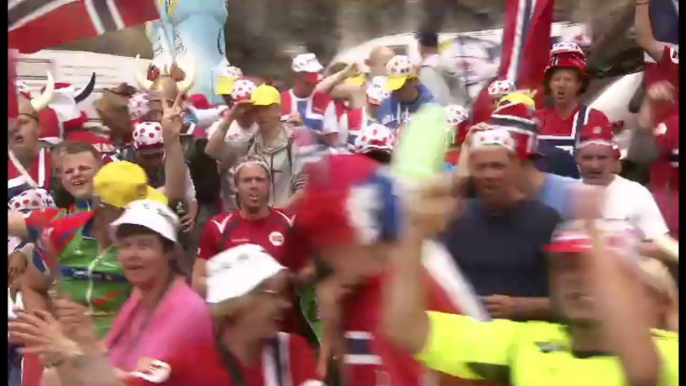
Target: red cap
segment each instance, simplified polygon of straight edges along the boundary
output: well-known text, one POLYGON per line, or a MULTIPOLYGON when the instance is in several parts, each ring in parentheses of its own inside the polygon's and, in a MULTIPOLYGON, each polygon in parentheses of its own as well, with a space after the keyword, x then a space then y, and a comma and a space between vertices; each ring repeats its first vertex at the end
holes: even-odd
POLYGON ((207 98, 204 94, 193 94, 188 96, 188 98, 193 106, 197 109, 203 110, 211 108, 211 104, 207 98))
POLYGON ((591 124, 587 124, 582 127, 579 136, 579 141, 576 147, 577 150, 589 145, 594 145, 605 146, 614 150, 618 158, 620 157, 620 153, 613 131, 613 125, 611 124, 597 125, 591 124))
POLYGON ((532 107, 524 103, 517 103, 507 102, 498 107, 493 113, 489 122, 489 126, 496 128, 504 128, 508 130, 515 142, 515 152, 518 157, 523 159, 541 155, 537 152, 539 131, 538 122, 535 118, 535 112, 532 107))
POLYGON ((582 93, 586 90, 589 81, 586 69, 586 57, 574 52, 564 53, 552 55, 549 61, 549 63, 544 72, 545 75, 544 80, 544 85, 546 89, 549 89, 549 82, 555 69, 567 68, 579 71, 583 83, 581 91, 582 93))
POLYGON ((349 198, 353 187, 369 179, 379 168, 378 164, 370 158, 357 155, 330 155, 315 163, 308 165, 308 179, 304 190, 302 199, 297 202, 295 210, 298 221, 296 226, 302 229, 316 246, 355 242, 357 236, 355 222, 351 217, 351 210, 349 210, 349 198))

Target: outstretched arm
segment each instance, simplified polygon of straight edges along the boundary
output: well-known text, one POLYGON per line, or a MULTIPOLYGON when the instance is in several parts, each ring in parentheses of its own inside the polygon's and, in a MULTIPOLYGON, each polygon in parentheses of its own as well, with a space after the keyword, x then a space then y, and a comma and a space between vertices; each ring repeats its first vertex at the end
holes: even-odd
POLYGON ((635 13, 634 24, 637 43, 657 62, 659 62, 662 56, 665 44, 654 39, 649 13, 650 0, 636 0, 635 7, 635 13))

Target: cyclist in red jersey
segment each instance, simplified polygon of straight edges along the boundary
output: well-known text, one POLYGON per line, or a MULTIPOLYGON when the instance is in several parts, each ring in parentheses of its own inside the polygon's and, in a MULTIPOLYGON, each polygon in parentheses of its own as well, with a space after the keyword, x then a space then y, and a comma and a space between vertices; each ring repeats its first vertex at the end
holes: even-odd
MULTIPOLYGON (((397 242, 400 231, 399 198, 394 193, 394 182, 383 173, 377 162, 359 155, 331 155, 310 166, 307 185, 302 201, 298 203, 296 228, 306 234, 330 270, 329 275, 319 272, 321 290, 318 294, 321 317, 324 322, 324 338, 321 349, 340 357, 343 384, 356 386, 371 385, 417 386, 424 382, 425 370, 409 355, 391 344, 380 331, 380 319, 382 302, 382 287, 386 277, 386 262, 397 242)), ((448 289, 448 282, 461 288, 460 294, 470 293, 468 284, 460 277, 450 277, 454 268, 448 254, 437 244, 427 244, 427 269, 423 274, 431 288, 429 299, 430 309, 441 309, 453 314, 461 311, 482 318, 485 312, 477 305, 466 300, 468 296, 461 298, 448 289)), ((465 385, 462 380, 441 378, 441 385, 465 385)))
POLYGON ((544 85, 546 95, 551 95, 552 105, 538 110, 536 114, 540 122, 540 139, 568 151, 572 152, 577 142, 581 126, 585 124, 591 124, 601 126, 608 124, 610 120, 600 111, 578 103, 579 97, 587 89, 589 78, 586 69, 586 56, 576 43, 563 42, 554 45, 552 49, 549 64, 545 71, 544 85))
POLYGON ((102 164, 100 154, 91 144, 80 142, 67 142, 61 149, 60 165, 61 169, 61 183, 65 190, 75 199, 75 203, 66 209, 54 207, 31 211, 25 214, 19 212, 10 207, 8 215, 8 234, 35 241, 48 223, 54 219, 66 216, 76 212, 89 211, 91 207, 91 199, 93 191, 93 179, 102 164))

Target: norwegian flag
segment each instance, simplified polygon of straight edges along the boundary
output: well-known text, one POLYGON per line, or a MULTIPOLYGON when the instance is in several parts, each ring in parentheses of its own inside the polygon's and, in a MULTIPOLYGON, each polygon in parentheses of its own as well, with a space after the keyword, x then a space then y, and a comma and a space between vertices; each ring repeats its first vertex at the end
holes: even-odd
POLYGON ((8 0, 9 33, 8 38, 9 47, 18 49, 21 53, 30 53, 53 46, 81 39, 88 38, 160 18, 156 0, 8 0))
MULTIPOLYGON (((553 10, 554 0, 507 0, 505 6, 505 17, 503 31, 501 61, 497 79, 506 79, 512 82, 519 89, 537 90, 541 87, 544 77, 544 71, 548 63, 551 45, 551 27, 553 19, 553 10)), ((484 87, 477 98, 473 111, 474 123, 484 121, 490 116, 491 110, 487 87, 484 87)), ((537 92, 537 100, 542 97, 542 92, 537 92)))
POLYGON ((18 107, 17 94, 15 80, 14 56, 11 50, 8 54, 8 116, 10 120, 16 119, 18 115, 18 107))

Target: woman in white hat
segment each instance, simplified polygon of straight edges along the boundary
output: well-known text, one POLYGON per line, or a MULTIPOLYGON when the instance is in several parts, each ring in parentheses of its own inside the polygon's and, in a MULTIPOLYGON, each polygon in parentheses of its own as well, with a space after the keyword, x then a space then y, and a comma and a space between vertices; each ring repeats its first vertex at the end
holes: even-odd
POLYGON ((72 331, 76 328, 83 329, 83 316, 67 315, 63 308, 59 323, 46 313, 32 315, 19 311, 19 321, 9 326, 14 339, 20 338, 30 346, 32 351, 53 357, 62 385, 146 385, 191 386, 197 385, 266 386, 278 385, 311 386, 323 385, 314 376, 314 356, 303 337, 277 332, 280 319, 290 305, 287 299, 288 272, 257 245, 243 245, 223 252, 208 261, 207 298, 208 308, 200 297, 174 272, 172 254, 178 221, 168 208, 149 201, 140 201, 113 224, 125 274, 135 287, 135 291, 120 312, 107 338, 107 351, 98 345, 94 338, 83 336, 66 338, 58 331, 72 331))
POLYGON ((123 214, 110 225, 118 248, 118 256, 125 277, 134 287, 132 294, 120 309, 103 345, 96 337, 88 308, 63 298, 55 300, 56 320, 48 313, 39 310, 32 314, 17 310, 18 321, 10 324, 11 340, 23 343, 28 350, 39 354, 54 367, 63 385, 140 385, 151 384, 174 385, 215 384, 216 379, 206 379, 194 372, 209 356, 215 356, 211 317, 204 302, 189 286, 176 267, 176 261, 179 256, 176 243, 180 220, 167 205, 151 200, 138 200, 129 204, 123 214))

